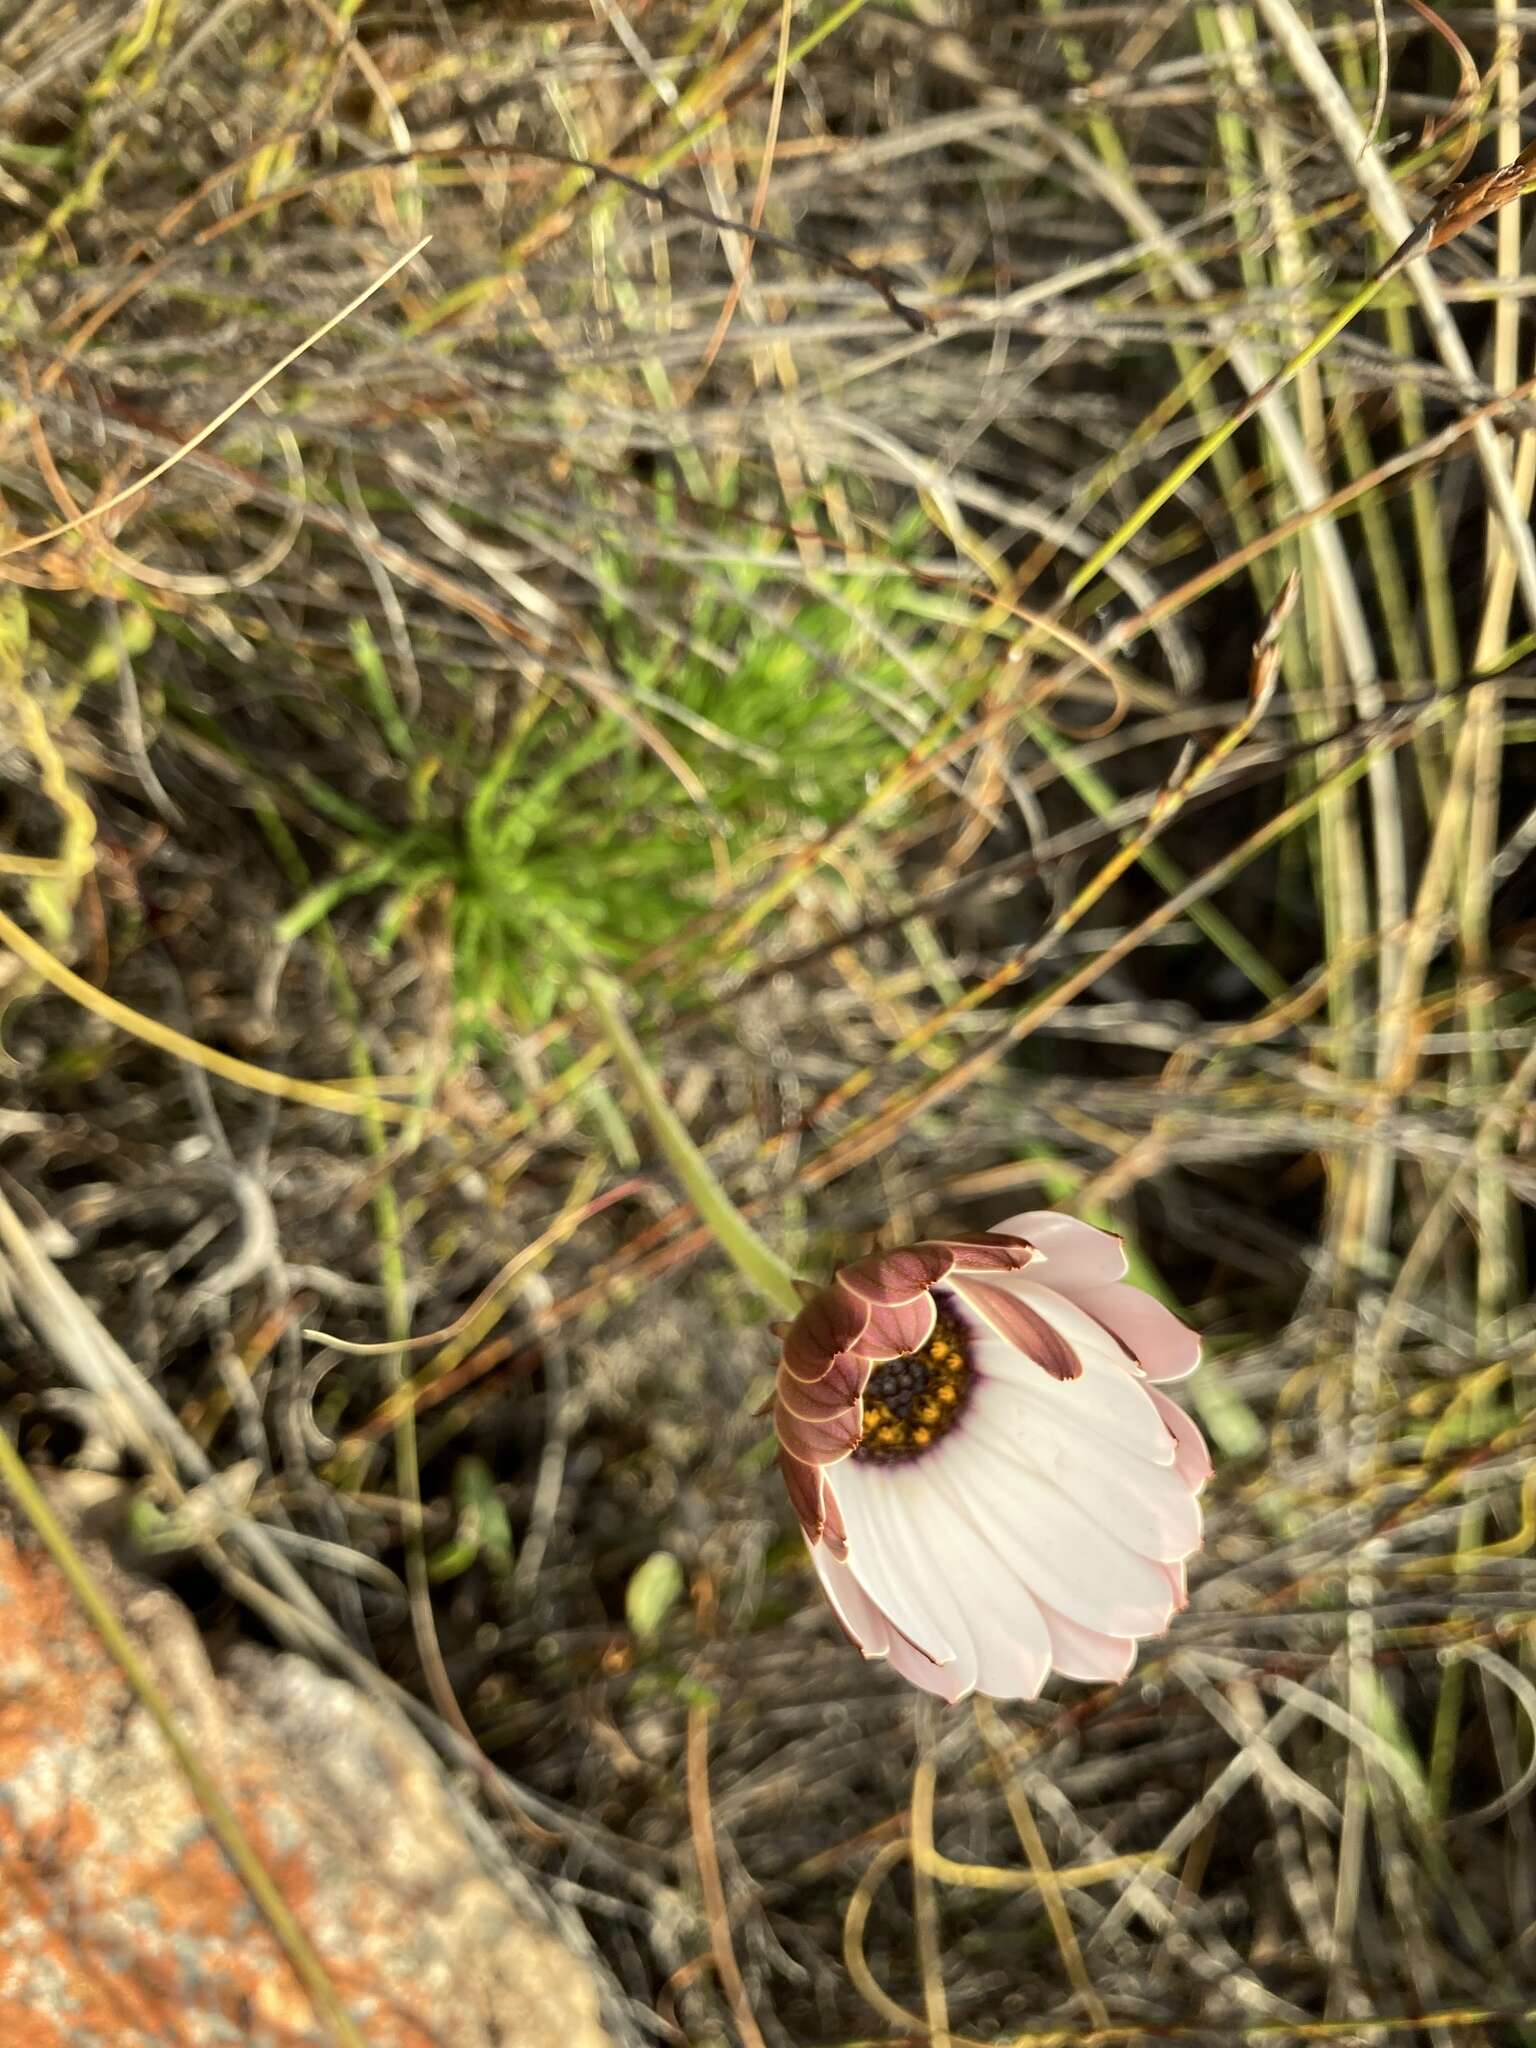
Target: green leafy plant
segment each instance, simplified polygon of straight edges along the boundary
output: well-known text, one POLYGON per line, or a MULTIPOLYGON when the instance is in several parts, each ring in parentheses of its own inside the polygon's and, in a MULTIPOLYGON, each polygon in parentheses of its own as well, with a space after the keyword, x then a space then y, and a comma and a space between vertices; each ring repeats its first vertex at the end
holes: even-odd
POLYGON ((786 595, 769 570, 766 533, 757 552, 722 564, 719 588, 701 598, 695 578, 614 549, 597 564, 615 686, 523 694, 488 762, 462 733, 443 737, 412 728, 400 715, 371 632, 351 635, 362 701, 401 768, 412 819, 393 826, 346 806, 348 837, 337 871, 304 894, 284 919, 283 937, 295 939, 346 900, 380 895, 374 942, 386 954, 429 900, 441 901, 449 926, 462 1028, 477 1034, 499 1011, 520 1029, 537 1028, 558 1010, 587 966, 630 967, 679 935, 700 910, 774 846, 845 818, 920 729, 909 671, 882 628, 899 617, 910 646, 913 610, 941 625, 942 609, 901 566, 840 577, 829 596, 786 595), (645 589, 645 613, 629 608, 620 592, 645 589), (667 623, 692 602, 685 630, 667 623))

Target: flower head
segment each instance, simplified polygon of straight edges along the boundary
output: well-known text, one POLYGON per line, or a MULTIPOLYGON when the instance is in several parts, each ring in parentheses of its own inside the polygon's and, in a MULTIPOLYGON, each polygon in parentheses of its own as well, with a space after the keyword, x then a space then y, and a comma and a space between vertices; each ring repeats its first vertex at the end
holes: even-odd
POLYGON ((923 1242, 856 1261, 808 1300, 786 1333, 773 1406, 781 1469, 823 1587, 846 1630, 863 1651, 952 1702, 976 1691, 1003 1698, 1033 1698, 1052 1671, 1081 1680, 1119 1680, 1132 1668, 1138 1639, 1161 1633, 1185 1601, 1184 1563, 1202 1541, 1198 1492, 1212 1469, 1200 1431, 1156 1384, 1187 1375, 1199 1360, 1199 1338, 1158 1302, 1127 1282, 1120 1239, 1061 1214, 1038 1210, 1013 1217, 983 1235, 923 1242))

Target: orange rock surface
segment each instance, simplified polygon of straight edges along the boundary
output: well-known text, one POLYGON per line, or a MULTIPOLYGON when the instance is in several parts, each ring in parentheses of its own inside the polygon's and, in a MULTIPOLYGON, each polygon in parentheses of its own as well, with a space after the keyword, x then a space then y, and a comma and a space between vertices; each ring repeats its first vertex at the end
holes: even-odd
MULTIPOLYGON (((331 2039, 266 1923, 224 1857, 171 1754, 45 1553, 0 1524, 0 2048, 323 2048, 331 2039)), ((216 1677, 191 1619, 173 1596, 109 1574, 111 1591, 163 1689, 323 1960, 369 2048, 605 2048, 595 1992, 583 1963, 515 1907, 462 1835, 431 1757, 360 1693, 299 1659, 246 1648, 216 1677)))

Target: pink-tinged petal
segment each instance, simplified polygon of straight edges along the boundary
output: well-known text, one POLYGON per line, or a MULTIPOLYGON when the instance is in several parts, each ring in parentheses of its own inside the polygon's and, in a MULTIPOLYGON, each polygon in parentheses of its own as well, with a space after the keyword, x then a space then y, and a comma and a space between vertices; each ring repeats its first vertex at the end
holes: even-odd
POLYGON ((819 1421, 808 1421, 796 1415, 780 1399, 775 1402, 773 1417, 775 1430, 781 1444, 791 1457, 807 1465, 824 1467, 848 1457, 860 1440, 862 1419, 857 1407, 819 1421))
POLYGON ((813 1548, 812 1555, 824 1591, 841 1627, 868 1660, 889 1660, 892 1669, 909 1682, 955 1703, 954 1665, 939 1665, 903 1637, 862 1587, 850 1569, 813 1548))
POLYGON ((1062 1422, 1058 1416, 1025 1412, 1012 1390, 995 1382, 978 1389, 973 1399, 974 1428, 985 1431, 990 1448, 1017 1468, 1023 1484, 1042 1479, 1072 1497, 1084 1486, 1102 1528, 1141 1556, 1160 1562, 1175 1562, 1197 1551, 1202 1539, 1201 1513, 1194 1491, 1173 1466, 1156 1465, 1106 1440, 1062 1422))
POLYGON ((1182 1562, 1174 1564, 1168 1564, 1163 1567, 1168 1575, 1174 1598, 1175 1612, 1183 1612, 1188 1606, 1187 1575, 1187 1565, 1182 1562))
POLYGON ((1178 1405, 1154 1387, 1146 1390, 1173 1440, 1175 1448, 1174 1466, 1186 1484, 1198 1491, 1212 1476, 1213 1467, 1208 1447, 1198 1426, 1178 1405))
POLYGON ((1107 1284, 1122 1279, 1128 1266, 1120 1238, 1053 1210, 1023 1212, 993 1226, 994 1234, 1022 1237, 1040 1253, 1039 1277, 1049 1285, 1073 1288, 1107 1284))
POLYGON ((912 1301, 891 1305, 871 1305, 867 1325, 851 1348, 867 1360, 878 1361, 905 1356, 921 1351, 933 1334, 937 1318, 936 1308, 932 1295, 925 1293, 912 1301))
MULTIPOLYGON (((901 1489, 898 1510, 911 1570, 921 1575, 923 1597, 935 1611, 956 1654, 945 1667, 942 1694, 952 1705, 975 1691, 979 1681, 978 1621, 982 1619, 965 1597, 952 1547, 954 1518, 948 1504, 928 1480, 933 1465, 917 1459, 892 1475, 901 1489)), ((909 1640, 909 1647, 922 1656, 930 1655, 924 1643, 909 1640)))
POLYGON ((1174 1444, 1151 1398, 1151 1389, 1129 1367, 1117 1343, 1097 1323, 1067 1299, 1039 1283, 1010 1276, 994 1283, 1027 1303, 1065 1339, 1082 1365, 1081 1377, 1069 1382, 1052 1381, 1033 1360, 980 1326, 971 1343, 971 1361, 979 1381, 998 1379, 1025 1397, 1028 1412, 1077 1420, 1080 1426, 1162 1466, 1174 1463, 1174 1444))
POLYGON ((932 1553, 931 1536, 919 1527, 916 1498, 903 1482, 907 1475, 875 1469, 858 1461, 849 1461, 828 1475, 847 1527, 850 1569, 893 1625, 933 1662, 954 1667, 962 1693, 974 1683, 975 1653, 963 1635, 944 1576, 942 1559, 932 1553))
POLYGON ((953 1460, 934 1459, 920 1464, 913 1477, 926 1488, 933 1508, 929 1526, 943 1522, 942 1542, 952 1590, 977 1651, 977 1690, 1002 1699, 1036 1698, 1051 1670, 1050 1635, 1037 1603, 987 1529, 977 1526, 959 1490, 965 1470, 953 1460))
POLYGON ((946 1245, 927 1243, 878 1253, 838 1270, 838 1283, 859 1298, 877 1307, 891 1307, 914 1301, 950 1272, 955 1259, 946 1245))
POLYGON ((794 1458, 780 1445, 777 1454, 777 1461, 792 1507, 808 1541, 814 1546, 821 1541, 826 1524, 825 1504, 826 1496, 819 1470, 794 1458))
POLYGON ((846 1565, 828 1556, 823 1548, 812 1546, 812 1558, 824 1591, 836 1617, 849 1637, 867 1658, 886 1658, 895 1635, 886 1618, 846 1565))
POLYGON ((1100 1633, 1070 1619, 1043 1601, 1037 1601, 1050 1634, 1053 1666, 1060 1675, 1080 1682, 1119 1683, 1128 1675, 1135 1662, 1137 1645, 1134 1640, 1100 1633))
POLYGON ((971 1278, 955 1281, 954 1292, 988 1324, 995 1334, 1031 1360, 1052 1378, 1061 1381, 1077 1380, 1083 1374, 1082 1362, 1066 1339, 1038 1307, 999 1286, 971 1278))
POLYGON ((862 1394, 871 1370, 870 1362, 849 1353, 839 1353, 822 1379, 812 1382, 800 1381, 782 1364, 776 1377, 777 1398, 787 1410, 799 1418, 814 1423, 825 1421, 854 1409, 862 1394))
POLYGON ((955 1476, 973 1515, 1010 1562, 1023 1585, 1067 1617, 1105 1635, 1137 1637, 1163 1632, 1174 1607, 1169 1582, 1161 1565, 1132 1550, 1102 1526, 1095 1474, 1084 1472, 1081 1492, 1071 1497, 1049 1481, 1027 1477, 1013 1461, 996 1451, 980 1430, 956 1435, 955 1476))
POLYGON ((944 1700, 949 1705, 957 1705, 970 1688, 962 1688, 956 1677, 954 1664, 942 1665, 936 1663, 898 1633, 893 1633, 889 1657, 890 1668, 909 1683, 944 1700))
POLYGON ((989 1437, 1032 1454, 1072 1478, 1087 1464, 1096 1470, 1107 1461, 1128 1467, 1146 1465, 1173 1472, 1176 1445, 1151 1398, 1152 1388, 1121 1375, 1118 1385, 1112 1370, 1090 1359, 1079 1381, 1057 1383, 990 1334, 970 1345, 975 1374, 970 1402, 957 1427, 961 1433, 984 1428, 989 1437))
POLYGON ((953 1271, 957 1273, 1005 1272, 1021 1270, 1037 1258, 1033 1248, 1022 1241, 989 1234, 962 1238, 948 1238, 941 1241, 953 1256, 953 1271))
POLYGON ((940 1665, 907 1640, 868 1596, 850 1571, 843 1567, 835 1579, 829 1574, 823 1554, 813 1551, 823 1587, 838 1622, 867 1660, 888 1660, 891 1670, 917 1687, 954 1704, 963 1696, 956 1683, 954 1664, 940 1665))
POLYGON ((1069 1287, 1063 1290, 1121 1342, 1151 1380, 1170 1380, 1184 1377, 1199 1364, 1201 1348, 1199 1336, 1155 1298, 1133 1285, 1121 1282, 1101 1287, 1069 1287))
POLYGON ((823 1377, 838 1354, 854 1349, 863 1335, 869 1316, 869 1306, 834 1284, 822 1289, 801 1311, 792 1324, 784 1343, 784 1364, 795 1377, 809 1383, 823 1377))

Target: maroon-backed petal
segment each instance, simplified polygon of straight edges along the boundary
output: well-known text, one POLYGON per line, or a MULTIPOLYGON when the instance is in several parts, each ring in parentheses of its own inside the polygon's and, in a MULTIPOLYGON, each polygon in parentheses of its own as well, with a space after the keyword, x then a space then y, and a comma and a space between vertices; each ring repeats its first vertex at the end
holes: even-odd
POLYGON ((814 1543, 820 1540, 826 1527, 825 1503, 828 1499, 819 1470, 794 1458, 781 1444, 777 1454, 777 1461, 793 1509, 808 1541, 814 1543))
POLYGON ((836 1282, 820 1290, 798 1315, 791 1326, 784 1345, 784 1364, 792 1375, 809 1383, 825 1376, 837 1354, 854 1349, 865 1331, 870 1312, 869 1304, 844 1291, 836 1282))
POLYGON ((806 1464, 819 1467, 834 1463, 848 1456, 858 1444, 862 1431, 862 1418, 857 1406, 818 1421, 806 1420, 796 1415, 778 1399, 774 1409, 774 1427, 781 1444, 793 1457, 806 1464))
POLYGON ((824 1522, 821 1540, 829 1554, 841 1562, 847 1562, 848 1544, 846 1526, 832 1485, 823 1480, 821 1494, 824 1522))
POLYGON ((865 1359, 875 1361, 905 1356, 922 1350, 932 1336, 938 1315, 932 1294, 926 1292, 913 1301, 890 1305, 872 1306, 867 1325, 853 1348, 865 1359))
POLYGON ((944 1246, 953 1254, 953 1271, 961 1274, 994 1271, 1021 1271, 1037 1257, 1033 1247, 1021 1239, 988 1234, 943 1239, 944 1246))
POLYGON ((805 1421, 820 1422, 853 1409, 862 1394, 871 1370, 870 1362, 851 1353, 838 1353, 828 1372, 818 1381, 807 1383, 798 1380, 782 1365, 777 1376, 777 1397, 790 1412, 805 1421))
POLYGON ((839 1270, 838 1281, 857 1296, 876 1306, 895 1306, 914 1301, 949 1273, 955 1261, 947 1245, 930 1242, 874 1254, 839 1270))
POLYGON ((1070 1381, 1082 1376, 1082 1360, 1062 1335, 1032 1307, 1002 1289, 977 1280, 967 1279, 957 1291, 965 1302, 981 1315, 995 1332, 1058 1381, 1070 1381))

